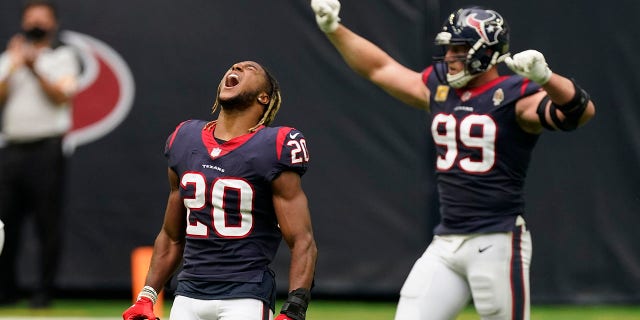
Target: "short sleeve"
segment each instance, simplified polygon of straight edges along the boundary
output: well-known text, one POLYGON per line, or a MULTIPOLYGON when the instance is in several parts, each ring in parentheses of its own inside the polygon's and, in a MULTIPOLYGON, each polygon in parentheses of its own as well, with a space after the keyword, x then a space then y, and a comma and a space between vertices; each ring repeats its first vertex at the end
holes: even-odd
POLYGON ((174 130, 168 137, 166 140, 164 148, 164 154, 167 159, 169 159, 170 155, 170 151, 181 127, 186 123, 189 122, 187 121, 189 120, 179 123, 174 130))
POLYGON ((273 169, 269 174, 267 178, 271 180, 275 179, 282 171, 293 171, 302 176, 307 171, 310 158, 307 142, 302 132, 296 129, 288 127, 281 127, 277 133, 276 144, 276 164, 273 169))

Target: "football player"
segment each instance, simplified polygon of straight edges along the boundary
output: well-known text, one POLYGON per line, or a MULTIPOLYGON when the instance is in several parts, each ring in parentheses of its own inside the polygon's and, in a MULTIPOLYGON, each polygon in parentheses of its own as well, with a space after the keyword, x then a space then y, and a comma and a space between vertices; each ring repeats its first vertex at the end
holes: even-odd
POLYGON ((435 236, 423 255, 416 261, 401 290, 395 320, 423 319, 436 320, 453 319, 472 299, 482 319, 529 319, 529 269, 532 250, 530 234, 525 225, 523 186, 532 151, 543 129, 569 131, 579 128, 595 115, 594 105, 585 90, 575 81, 550 71, 542 52, 529 50, 509 56, 509 26, 497 11, 479 7, 464 7, 450 14, 435 39, 436 45, 442 49, 442 54, 435 58, 433 64, 421 72, 413 71, 400 64, 376 45, 353 32, 340 23, 340 2, 336 0, 312 0, 311 4, 318 25, 339 52, 349 67, 393 96, 409 105, 429 111, 431 115, 431 133, 437 150, 436 172, 439 195, 441 220, 435 229, 435 236), (503 60, 517 75, 500 75, 496 66, 503 60))
POLYGON ((168 160, 168 174, 170 189, 163 225, 155 241, 151 263, 146 282, 135 303, 123 313, 123 319, 132 320, 141 318, 154 319, 153 307, 159 291, 183 261, 170 316, 172 320, 209 319, 267 320, 273 318, 276 285, 273 271, 269 267, 283 237, 289 247, 291 255, 288 298, 276 320, 304 320, 313 280, 317 253, 306 196, 301 186, 301 177, 307 169, 309 158, 306 140, 302 132, 290 127, 269 127, 281 104, 280 88, 274 77, 258 63, 251 61, 237 62, 226 72, 219 85, 213 111, 220 110, 217 120, 209 122, 198 120, 183 121, 167 139, 165 154, 168 160))

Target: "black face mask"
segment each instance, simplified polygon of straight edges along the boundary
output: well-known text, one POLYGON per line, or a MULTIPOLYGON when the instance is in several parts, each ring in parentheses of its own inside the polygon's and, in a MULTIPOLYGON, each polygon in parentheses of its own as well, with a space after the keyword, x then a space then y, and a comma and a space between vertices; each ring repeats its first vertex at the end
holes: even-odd
POLYGON ((32 28, 27 30, 23 30, 23 33, 27 39, 27 40, 34 41, 39 41, 43 39, 48 35, 49 31, 41 28, 39 27, 34 27, 32 28))

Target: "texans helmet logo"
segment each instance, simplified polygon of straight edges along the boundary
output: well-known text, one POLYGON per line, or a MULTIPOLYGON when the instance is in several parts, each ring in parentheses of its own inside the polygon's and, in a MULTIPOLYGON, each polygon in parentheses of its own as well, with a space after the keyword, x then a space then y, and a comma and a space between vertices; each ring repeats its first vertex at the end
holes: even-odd
POLYGON ((491 15, 484 19, 478 19, 476 13, 470 14, 466 19, 465 23, 473 28, 483 41, 489 45, 497 44, 498 38, 503 29, 501 24, 497 24, 493 23, 487 25, 486 22, 495 21, 497 15, 489 10, 488 11, 491 15))
POLYGON ((105 43, 88 35, 72 31, 65 30, 60 33, 61 40, 67 44, 76 48, 83 67, 83 71, 79 78, 79 91, 73 102, 73 127, 65 137, 65 150, 72 151, 78 146, 92 142, 106 135, 113 130, 126 118, 133 104, 135 89, 135 85, 132 74, 127 64, 117 52, 105 43))

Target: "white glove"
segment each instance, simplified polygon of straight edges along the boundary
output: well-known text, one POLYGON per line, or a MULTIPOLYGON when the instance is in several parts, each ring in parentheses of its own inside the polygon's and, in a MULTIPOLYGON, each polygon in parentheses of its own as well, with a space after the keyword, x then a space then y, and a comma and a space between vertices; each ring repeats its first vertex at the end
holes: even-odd
POLYGON ((315 14, 317 24, 322 31, 326 33, 331 33, 335 31, 338 27, 340 20, 339 13, 341 4, 340 4, 339 0, 311 0, 311 6, 315 14))
POLYGON ((552 74, 552 72, 548 66, 542 53, 535 50, 527 50, 516 54, 511 57, 507 57, 505 60, 506 65, 514 72, 531 80, 541 85, 547 84, 552 74))

